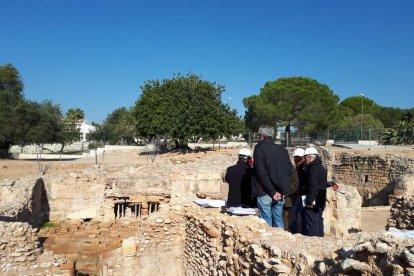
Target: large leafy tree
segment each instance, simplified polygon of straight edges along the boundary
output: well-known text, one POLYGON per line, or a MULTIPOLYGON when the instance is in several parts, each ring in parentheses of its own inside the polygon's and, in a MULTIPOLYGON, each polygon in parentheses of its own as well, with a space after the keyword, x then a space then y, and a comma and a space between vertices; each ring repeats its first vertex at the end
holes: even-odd
POLYGON ((349 97, 345 99, 339 103, 339 107, 342 119, 340 124, 338 125, 337 129, 344 130, 353 130, 360 129, 362 124, 363 129, 367 130, 372 129, 376 130, 379 129, 383 129, 383 124, 377 117, 378 114, 381 108, 372 100, 362 95, 349 97))
POLYGON ((106 134, 100 134, 97 136, 101 135, 101 139, 105 138, 104 142, 109 141, 110 144, 117 144, 121 143, 132 144, 134 143, 135 133, 135 121, 131 110, 124 107, 115 110, 107 116, 106 120, 103 123, 101 127, 100 125, 99 131, 102 131, 106 134))
POLYGON ((370 114, 365 114, 363 115, 358 115, 351 117, 346 117, 342 119, 340 126, 339 124, 339 129, 344 130, 352 130, 359 129, 361 126, 361 119, 363 123, 363 129, 366 130, 370 129, 375 130, 383 129, 384 127, 381 121, 376 119, 370 114))
POLYGON ((188 74, 185 76, 178 74, 171 79, 157 80, 152 80, 148 81, 141 87, 142 93, 133 108, 133 114, 135 119, 137 135, 144 138, 167 137, 176 140, 176 144, 186 144, 190 140, 197 140, 201 138, 216 140, 222 135, 235 134, 240 131, 240 119, 236 115, 236 111, 231 109, 228 105, 223 104, 221 100, 221 95, 224 91, 224 87, 202 79, 198 76, 193 74, 188 74))
POLYGON ((380 108, 374 101, 364 96, 353 96, 345 99, 339 103, 339 108, 344 117, 352 117, 363 114, 371 114, 375 118, 380 108))
POLYGON ((16 126, 16 120, 19 115, 17 107, 24 104, 23 87, 24 89, 20 74, 14 66, 10 64, 5 65, 0 67, 0 137, 0 150, 6 153, 10 145, 12 145, 15 139, 18 135, 16 126))
POLYGON ((340 98, 333 93, 327 85, 321 84, 313 79, 302 77, 292 77, 288 78, 281 78, 275 81, 265 83, 264 87, 260 89, 260 94, 249 97, 243 99, 243 103, 247 109, 245 118, 247 127, 255 131, 260 125, 265 124, 281 126, 286 126, 288 130, 294 125, 296 128, 310 131, 315 130, 325 130, 335 125, 339 118, 339 114, 337 104, 340 98))
MULTIPOLYGON (((0 67, 0 155, 6 155, 8 150, 11 145, 21 145, 36 144, 41 145, 47 143, 53 143, 58 142, 63 143, 73 139, 67 137, 68 129, 63 120, 61 111, 59 106, 49 101, 45 101, 40 103, 33 101, 25 100, 23 93, 23 83, 20 75, 17 69, 13 65, 7 64, 0 67)), ((70 134, 74 136, 73 129, 70 134)))

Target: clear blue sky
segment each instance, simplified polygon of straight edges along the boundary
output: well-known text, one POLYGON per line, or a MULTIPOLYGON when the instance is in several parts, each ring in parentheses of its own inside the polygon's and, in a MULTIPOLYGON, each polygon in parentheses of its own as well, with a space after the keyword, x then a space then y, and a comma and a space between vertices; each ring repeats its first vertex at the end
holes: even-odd
POLYGON ((145 80, 171 78, 174 73, 195 73, 210 81, 214 81, 227 87, 222 100, 244 115, 243 98, 259 93, 265 82, 283 77, 300 76, 313 78, 329 86, 342 100, 361 93, 383 106, 414 108, 414 1, 364 0, 321 1, 317 0, 284 1, 280 0, 255 1, 251 0, 149 0, 145 1, 133 0, 111 1, 99 0, 37 0, 16 1, 0 0, 0 65, 11 63, 19 70, 23 78, 26 98, 38 101, 49 100, 61 106, 63 112, 70 108, 80 108, 84 110, 88 121, 102 122, 115 108, 133 106, 140 94, 140 87, 145 80))

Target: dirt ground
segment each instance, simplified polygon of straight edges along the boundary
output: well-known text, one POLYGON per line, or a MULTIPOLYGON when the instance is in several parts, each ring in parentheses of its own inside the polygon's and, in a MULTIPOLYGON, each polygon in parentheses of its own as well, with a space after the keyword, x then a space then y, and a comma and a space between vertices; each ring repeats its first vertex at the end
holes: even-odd
MULTIPOLYGON (((95 165, 96 162, 105 164, 110 163, 129 163, 152 162, 151 157, 139 154, 137 151, 113 151, 107 153, 103 156, 84 158, 75 160, 59 161, 43 161, 39 162, 36 160, 31 161, 25 160, 0 160, 0 180, 5 179, 17 179, 25 177, 35 177, 40 175, 39 170, 47 165, 51 168, 45 173, 49 174, 76 171, 80 171, 84 169, 95 165)), ((217 150, 193 152, 189 153, 173 152, 155 156, 155 162, 168 160, 174 163, 178 161, 182 163, 187 163, 206 156, 213 156, 218 154, 237 155, 238 149, 217 149, 217 150)), ((362 212, 362 225, 363 231, 377 231, 384 230, 389 213, 389 207, 372 207, 370 208, 364 208, 362 212)), ((330 147, 335 153, 346 152, 350 152, 369 154, 396 154, 404 156, 414 157, 414 152, 409 147, 403 148, 393 148, 373 150, 351 150, 342 148, 330 147)))

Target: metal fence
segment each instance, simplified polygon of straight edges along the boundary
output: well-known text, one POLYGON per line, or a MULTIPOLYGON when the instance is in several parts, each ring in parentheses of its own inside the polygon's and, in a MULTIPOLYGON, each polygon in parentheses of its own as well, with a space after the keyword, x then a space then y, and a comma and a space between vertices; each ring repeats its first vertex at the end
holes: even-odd
MULTIPOLYGON (((361 131, 359 128, 354 130, 345 130, 313 132, 307 132, 295 130, 291 130, 290 135, 287 140, 285 131, 277 131, 276 136, 276 141, 285 146, 290 146, 306 145, 310 143, 325 143, 329 140, 336 144, 356 144, 360 141, 368 141, 380 143, 382 130, 375 130, 369 129, 361 131)), ((251 133, 243 136, 249 137, 249 143, 256 143, 258 140, 257 133, 251 133)))

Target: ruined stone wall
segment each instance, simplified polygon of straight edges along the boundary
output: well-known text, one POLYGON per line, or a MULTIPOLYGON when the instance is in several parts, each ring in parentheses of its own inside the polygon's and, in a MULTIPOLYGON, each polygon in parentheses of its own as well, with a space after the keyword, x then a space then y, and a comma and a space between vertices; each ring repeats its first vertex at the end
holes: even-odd
POLYGON ((16 222, 4 222, 0 221, 0 272, 19 272, 29 270, 30 266, 36 265, 35 263, 42 250, 37 236, 36 229, 33 229, 28 223, 16 222))
MULTIPOLYGON (((237 156, 222 155, 214 157, 208 157, 200 159, 195 162, 183 163, 174 163, 170 161, 159 159, 155 162, 124 164, 105 164, 92 167, 83 171, 63 174, 52 174, 44 176, 44 180, 50 207, 50 220, 69 219, 98 219, 107 221, 115 218, 115 205, 124 200, 131 202, 143 203, 143 209, 148 210, 147 200, 143 201, 139 198, 155 196, 161 198, 194 198, 196 193, 208 193, 226 195, 226 185, 223 180, 223 175, 227 167, 234 164, 237 156)), ((168 202, 160 200, 161 204, 168 202)))
POLYGON ((392 197, 391 199, 393 203, 392 204, 390 212, 390 216, 387 222, 387 228, 391 228, 391 227, 399 229, 408 230, 414 230, 414 196, 398 196, 396 197, 392 197))
POLYGON ((186 275, 241 275, 281 275, 359 275, 363 274, 372 275, 389 275, 414 272, 414 239, 406 240, 378 233, 374 234, 352 234, 344 238, 324 238, 306 237, 299 234, 293 235, 280 229, 270 228, 256 217, 232 217, 225 215, 220 215, 212 211, 201 209, 187 212, 185 216, 186 222, 186 237, 184 253, 184 263, 186 275))
POLYGON ((393 156, 367 155, 358 155, 343 153, 336 159, 334 164, 332 164, 333 176, 335 176, 336 180, 352 186, 356 187, 363 199, 363 206, 387 205, 389 195, 399 192, 405 193, 411 193, 414 189, 413 177, 414 173, 414 159, 393 156))
POLYGON ((183 205, 176 205, 164 206, 163 210, 156 214, 153 214, 140 222, 136 234, 127 239, 123 240, 121 248, 110 253, 111 257, 107 258, 103 261, 102 267, 100 275, 185 275, 183 271, 183 256, 185 235, 184 210, 183 205))
POLYGON ((2 220, 27 222, 36 227, 38 227, 48 220, 49 216, 49 206, 46 191, 42 177, 38 179, 28 178, 27 179, 11 180, 0 180, 0 196, 1 200, 0 207, 0 217, 4 218, 2 220))
POLYGON ((89 218, 95 218, 99 216, 99 209, 103 206, 104 198, 105 179, 104 175, 100 173, 98 169, 91 168, 81 172, 72 172, 64 174, 53 174, 45 176, 44 180, 47 192, 48 200, 50 207, 50 220, 89 218))
POLYGON ((325 235, 338 237, 361 231, 362 225, 361 219, 362 199, 358 192, 355 188, 338 182, 340 188, 337 192, 330 188, 327 189, 327 196, 326 207, 323 213, 324 223, 324 231, 325 235))

